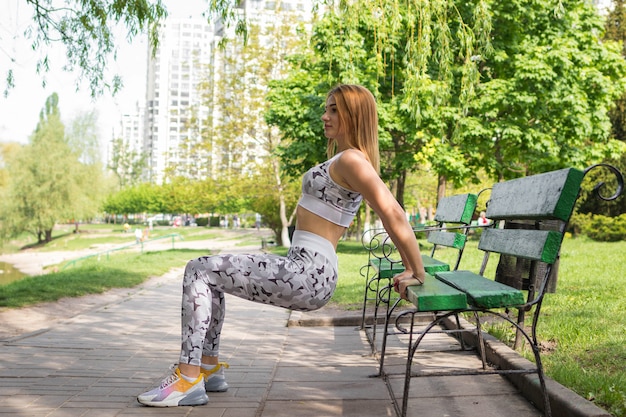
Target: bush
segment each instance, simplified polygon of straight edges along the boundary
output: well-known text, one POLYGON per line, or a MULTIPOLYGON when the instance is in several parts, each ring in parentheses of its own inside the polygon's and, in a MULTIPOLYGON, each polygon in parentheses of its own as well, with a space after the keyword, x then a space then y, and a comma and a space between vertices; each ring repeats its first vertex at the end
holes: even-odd
POLYGON ((592 215, 588 221, 583 223, 582 228, 582 233, 586 235, 590 238, 597 241, 613 242, 617 241, 626 240, 626 214, 615 217, 609 217, 601 215, 592 215))
POLYGON ((589 229, 592 216, 589 212, 584 214, 580 213, 574 213, 571 217, 568 227, 568 231, 574 236, 585 234, 585 230, 589 229))
POLYGON ((209 218, 207 217, 198 217, 196 220, 196 222, 197 226, 201 227, 205 227, 207 226, 209 222, 209 218))

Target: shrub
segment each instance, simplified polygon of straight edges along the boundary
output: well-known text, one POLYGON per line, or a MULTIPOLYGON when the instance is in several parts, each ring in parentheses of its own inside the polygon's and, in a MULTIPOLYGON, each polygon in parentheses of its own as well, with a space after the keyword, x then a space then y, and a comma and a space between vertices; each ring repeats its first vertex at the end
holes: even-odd
POLYGON ((626 240, 626 214, 615 217, 611 217, 600 215, 592 215, 589 221, 585 223, 582 228, 582 232, 590 238, 597 241, 615 242, 616 241, 626 240))
POLYGON ((209 218, 207 217, 198 217, 196 220, 196 224, 200 227, 205 227, 207 226, 209 222, 209 218))
POLYGON ((584 231, 588 229, 592 218, 592 215, 589 213, 574 213, 571 217, 568 227, 568 231, 574 236, 580 235, 585 233, 584 231))

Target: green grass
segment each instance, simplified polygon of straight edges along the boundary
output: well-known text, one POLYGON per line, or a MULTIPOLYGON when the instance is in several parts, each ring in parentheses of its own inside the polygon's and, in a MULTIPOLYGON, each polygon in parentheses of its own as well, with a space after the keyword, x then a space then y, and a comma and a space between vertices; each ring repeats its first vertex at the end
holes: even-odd
POLYGON ((64 297, 77 297, 89 294, 99 294, 113 288, 130 288, 142 283, 150 277, 162 275, 172 268, 184 266, 188 260, 202 255, 206 255, 206 251, 186 250, 170 250, 158 252, 132 253, 117 254, 109 258, 100 260, 92 259, 81 262, 79 266, 56 272, 39 276, 29 277, 0 287, 0 307, 21 307, 38 303, 56 301, 64 297))
POLYGON ((541 320, 538 325, 539 338, 556 343, 556 349, 545 357, 544 362, 547 374, 566 386, 571 387, 580 395, 596 402, 616 416, 626 417, 626 266, 624 262, 626 242, 595 242, 584 239, 567 239, 563 245, 559 273, 557 292, 548 295, 543 305, 541 320))
MULTIPOLYGON (((626 417, 626 277, 626 266, 623 261, 626 250, 626 242, 601 243, 582 238, 566 240, 563 245, 556 293, 548 294, 543 305, 538 331, 539 338, 556 347, 553 351, 545 352, 542 357, 547 375, 606 410, 616 417, 626 417)), ((105 292, 109 288, 126 288, 135 286, 152 276, 160 276, 171 268, 183 266, 187 260, 206 253, 205 251, 170 250, 162 252, 124 253, 111 254, 109 261, 87 260, 60 272, 29 278, 0 287, 0 306, 18 307, 44 301, 53 301, 63 297, 105 292)), ((348 309, 361 309, 364 287, 364 278, 359 271, 368 258, 365 249, 357 241, 342 241, 338 246, 340 280, 331 302, 332 306, 348 309)), ((95 241, 116 242, 123 233, 100 228, 90 230, 77 236, 60 231, 55 243, 61 243, 68 248, 84 248, 95 241)), ((222 238, 219 231, 203 228, 158 228, 152 236, 182 231, 184 239, 222 238)), ((468 243, 460 268, 477 271, 482 261, 482 252, 477 250, 477 242, 472 240, 468 243)), ((499 325, 492 329, 493 333, 508 342, 511 336, 511 330, 499 325)), ((454 257, 453 250, 441 250, 437 257, 450 262, 454 257)), ((492 276, 496 262, 492 261, 486 275, 492 276)), ((421 240, 422 253, 429 253, 430 248, 421 240)), ((273 248, 274 253, 285 254, 286 248, 273 248)), ((253 238, 242 234, 242 243, 253 238)))

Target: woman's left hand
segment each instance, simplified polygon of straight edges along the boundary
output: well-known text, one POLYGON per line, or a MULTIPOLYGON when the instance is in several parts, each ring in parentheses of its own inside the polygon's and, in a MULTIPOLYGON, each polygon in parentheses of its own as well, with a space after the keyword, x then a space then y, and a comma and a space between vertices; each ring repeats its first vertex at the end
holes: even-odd
POLYGON ((407 295, 406 290, 408 286, 421 285, 423 282, 418 279, 413 275, 412 271, 405 271, 401 273, 394 276, 393 281, 393 286, 395 291, 399 294, 401 298, 407 300, 407 295))

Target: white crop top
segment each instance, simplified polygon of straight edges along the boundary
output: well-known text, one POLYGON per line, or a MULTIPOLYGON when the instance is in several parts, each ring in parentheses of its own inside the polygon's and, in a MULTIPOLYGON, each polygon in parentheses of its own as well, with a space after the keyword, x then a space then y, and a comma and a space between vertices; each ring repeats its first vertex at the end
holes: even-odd
POLYGON ((344 227, 348 227, 354 218, 361 204, 362 198, 360 193, 345 188, 335 182, 331 177, 329 172, 329 168, 332 162, 342 154, 340 153, 330 159, 312 168, 304 174, 302 184, 302 195, 298 204, 307 210, 331 222, 344 227))

